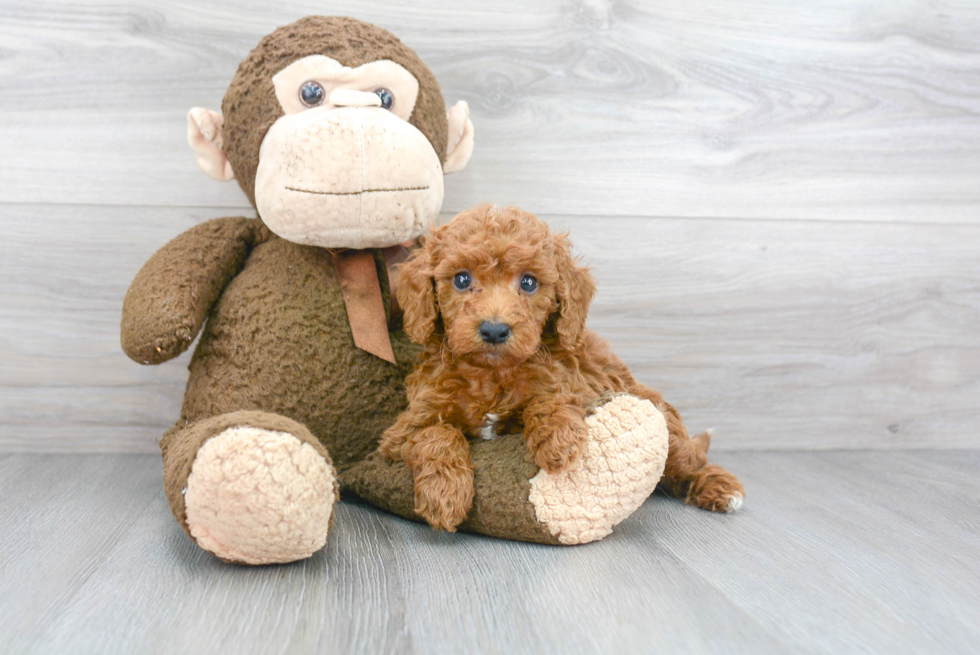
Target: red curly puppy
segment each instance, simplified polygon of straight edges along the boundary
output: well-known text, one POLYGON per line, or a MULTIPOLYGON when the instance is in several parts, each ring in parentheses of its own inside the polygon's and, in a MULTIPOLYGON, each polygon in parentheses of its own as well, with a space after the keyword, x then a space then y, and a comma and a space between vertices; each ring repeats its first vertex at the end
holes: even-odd
POLYGON ((567 236, 551 233, 547 225, 521 209, 483 205, 457 215, 451 222, 435 229, 400 271, 397 298, 404 312, 404 327, 410 338, 426 347, 419 365, 408 380, 409 407, 385 433, 378 449, 389 458, 406 461, 415 473, 415 511, 434 527, 453 531, 471 508, 474 494, 473 469, 467 438, 522 431, 533 460, 550 474, 573 466, 588 437, 584 405, 606 392, 626 392, 652 401, 665 415, 669 432, 669 454, 660 488, 702 508, 719 512, 738 508, 745 489, 731 473, 707 462, 708 434, 690 440, 678 413, 657 392, 639 384, 602 338, 585 329, 586 315, 596 287, 589 272, 572 260, 567 236))

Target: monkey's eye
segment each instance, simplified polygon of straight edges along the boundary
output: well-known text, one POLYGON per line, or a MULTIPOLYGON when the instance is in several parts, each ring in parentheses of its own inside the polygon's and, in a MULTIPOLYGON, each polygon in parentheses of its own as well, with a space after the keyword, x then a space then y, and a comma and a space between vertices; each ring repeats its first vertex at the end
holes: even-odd
POLYGON ((470 287, 472 281, 471 274, 466 271, 461 271, 456 274, 453 279, 453 285, 456 290, 463 291, 470 287))
POLYGON ((529 294, 534 293, 538 288, 538 280, 532 275, 526 274, 521 277, 520 286, 521 290, 529 294))
POLYGON ((394 100, 392 92, 385 88, 379 88, 374 91, 379 97, 381 101, 381 106, 383 109, 390 110, 393 104, 394 100))
POLYGON ((315 81, 307 81, 300 87, 299 94, 302 104, 308 107, 315 107, 321 105, 325 98, 325 91, 322 85, 315 81))

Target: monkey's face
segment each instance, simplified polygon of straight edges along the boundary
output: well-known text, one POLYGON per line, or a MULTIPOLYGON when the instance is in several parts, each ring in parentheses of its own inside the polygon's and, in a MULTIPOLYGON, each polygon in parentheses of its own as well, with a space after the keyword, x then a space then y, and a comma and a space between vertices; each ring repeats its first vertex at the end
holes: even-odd
POLYGON ((255 187, 256 206, 265 224, 279 236, 297 243, 327 247, 367 248, 388 246, 418 237, 439 212, 444 194, 442 165, 428 138, 409 122, 418 93, 418 82, 408 70, 392 61, 376 61, 351 69, 324 55, 312 55, 292 63, 273 77, 276 96, 285 114, 270 127, 261 144, 255 187))
POLYGON ((194 107, 188 114, 188 138, 202 170, 213 178, 226 181, 235 179, 258 210, 261 219, 277 235, 294 242, 328 248, 367 248, 392 246, 419 236, 439 212, 443 197, 443 175, 464 169, 473 149, 473 129, 467 104, 460 100, 447 113, 438 83, 417 54, 384 29, 349 18, 310 16, 278 29, 263 39, 241 64, 223 100, 224 113, 194 107))

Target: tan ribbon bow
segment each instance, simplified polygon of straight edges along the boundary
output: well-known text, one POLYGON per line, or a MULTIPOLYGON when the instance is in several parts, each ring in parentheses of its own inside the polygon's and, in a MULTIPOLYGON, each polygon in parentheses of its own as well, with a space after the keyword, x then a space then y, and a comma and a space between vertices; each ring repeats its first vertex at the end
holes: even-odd
MULTIPOLYGON (((373 250, 342 250, 334 253, 334 263, 345 303, 355 346, 391 363, 396 363, 388 331, 388 325, 373 250)), ((389 267, 407 258, 408 250, 401 246, 384 249, 385 260, 389 267)), ((391 282, 391 309, 393 317, 397 312, 393 275, 388 275, 391 282)))

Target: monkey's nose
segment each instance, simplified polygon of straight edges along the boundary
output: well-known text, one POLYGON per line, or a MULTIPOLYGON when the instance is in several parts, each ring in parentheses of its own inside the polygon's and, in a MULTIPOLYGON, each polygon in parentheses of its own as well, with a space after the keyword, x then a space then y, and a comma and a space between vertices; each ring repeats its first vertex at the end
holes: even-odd
POLYGON ((382 106, 381 99, 377 93, 360 91, 349 89, 338 88, 332 91, 329 98, 330 104, 339 107, 355 107, 382 106))
POLYGON ((479 332, 483 340, 487 343, 495 345, 503 343, 510 337, 511 329, 508 324, 488 321, 485 321, 480 325, 479 332))

